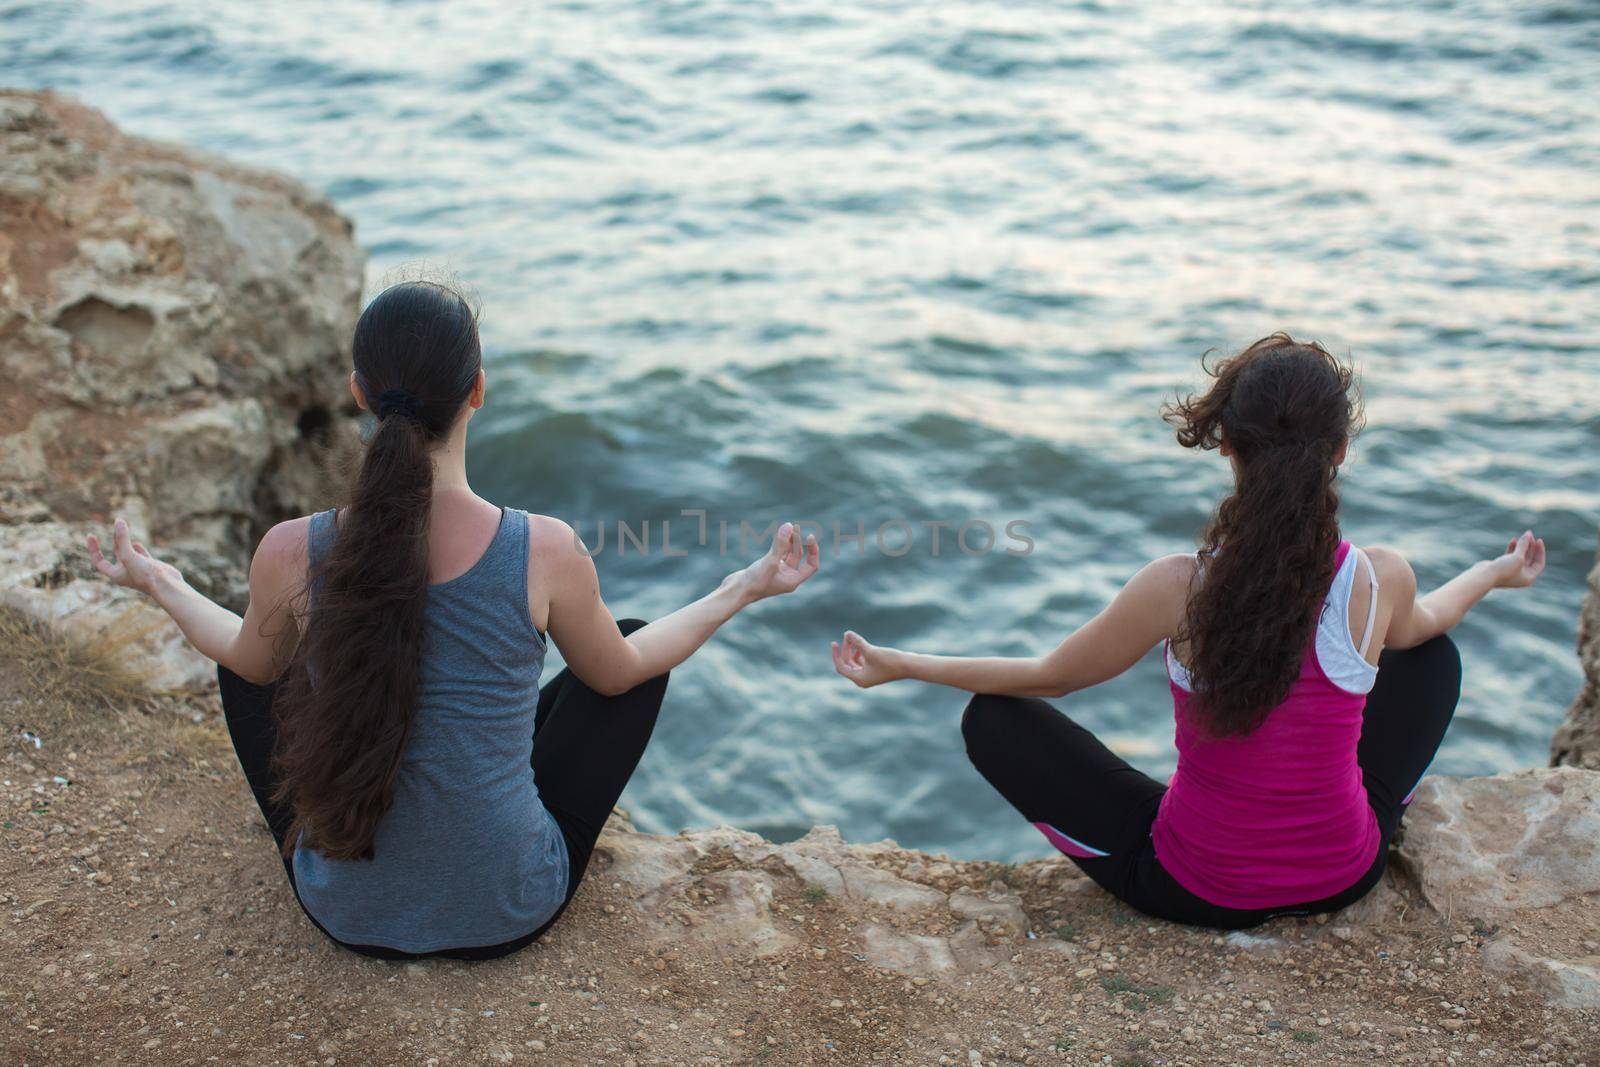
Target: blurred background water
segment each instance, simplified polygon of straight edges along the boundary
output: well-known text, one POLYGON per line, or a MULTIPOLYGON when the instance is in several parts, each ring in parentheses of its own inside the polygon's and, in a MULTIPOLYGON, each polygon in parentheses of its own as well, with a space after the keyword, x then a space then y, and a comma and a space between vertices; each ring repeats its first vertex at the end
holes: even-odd
MULTIPOLYGON (((612 609, 650 618, 702 593, 738 563, 737 526, 797 517, 868 534, 865 554, 849 543, 802 596, 756 607, 675 674, 660 728, 625 802, 651 830, 725 821, 782 838, 818 823, 971 857, 1020 858, 1049 851, 965 763, 957 726, 963 695, 907 683, 862 694, 831 674, 826 641, 847 624, 878 641, 953 653, 1043 650, 1089 616, 1149 557, 1187 548, 1226 484, 1222 462, 1179 450, 1157 415, 1162 400, 1199 382, 1198 356, 1281 328, 1319 339, 1363 370, 1370 423, 1342 477, 1349 537, 1400 546, 1429 586, 1531 525, 1549 540, 1550 573, 1533 593, 1497 593, 1457 631, 1467 661, 1464 702, 1437 769, 1477 773, 1544 762, 1549 733, 1578 687, 1573 628, 1600 514, 1600 257, 1600 6, 1581 0, 1145 4, 872 0, 658 0, 623 2, 0 0, 0 82, 70 91, 128 128, 292 172, 336 199, 373 253, 372 281, 415 259, 452 269, 482 295, 491 388, 469 461, 479 491, 609 534, 598 562, 612 609), (1032 554, 962 554, 950 537, 968 519, 1027 522, 1032 554), (871 531, 897 516, 916 528, 911 552, 880 555, 871 531), (651 523, 654 551, 616 553, 616 520, 651 523), (711 544, 698 546, 684 508, 707 511, 711 544), (660 553, 662 520, 687 557, 660 553), (951 522, 936 557, 926 522, 951 522), (731 523, 729 557, 717 551, 717 520, 731 523)), ((1125 676, 1060 704, 1152 774, 1171 772, 1170 704, 1156 655, 1125 676)))

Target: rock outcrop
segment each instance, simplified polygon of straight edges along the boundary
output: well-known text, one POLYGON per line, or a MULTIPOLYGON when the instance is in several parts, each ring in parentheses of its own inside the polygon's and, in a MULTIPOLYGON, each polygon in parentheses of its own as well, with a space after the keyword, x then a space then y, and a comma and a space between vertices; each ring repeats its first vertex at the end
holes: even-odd
POLYGON ((212 670, 149 604, 95 579, 82 545, 84 534, 117 512, 179 563, 195 584, 234 604, 241 602, 247 552, 267 524, 309 509, 319 494, 319 449, 341 435, 351 413, 341 405, 351 331, 359 306, 365 262, 348 222, 325 200, 288 178, 122 134, 96 112, 52 93, 0 92, 0 441, 0 600, 81 636, 128 644, 139 653, 139 669, 156 689, 202 685, 212 670))
POLYGON ((1584 675, 1584 686, 1552 739, 1551 760, 1553 765, 1569 765, 1600 770, 1600 557, 1587 577, 1588 589, 1580 616, 1578 634, 1578 655, 1584 675))
MULTIPOLYGON (((833 900, 850 910, 857 924, 865 961, 874 967, 921 979, 1008 967, 1016 945, 1032 937, 1031 922, 1016 892, 997 884, 980 893, 969 888, 945 889, 954 871, 951 863, 886 842, 846 844, 834 827, 818 827, 792 844, 774 844, 752 833, 724 827, 667 836, 638 833, 625 816, 612 818, 598 848, 609 859, 608 876, 626 883, 647 930, 661 945, 684 939, 743 946, 760 958, 795 947, 793 928, 774 911, 774 899, 786 888, 833 900)), ((1087 889, 1091 883, 1070 873, 1068 879, 1087 889)))
MULTIPOLYGON (((850 914, 864 964, 919 980, 1011 970, 1022 946, 1077 956, 1079 950, 1054 938, 1025 909, 1021 895, 999 881, 976 891, 951 862, 888 843, 847 844, 832 827, 818 827, 797 841, 779 845, 726 826, 668 836, 639 833, 624 816, 613 818, 598 846, 608 878, 626 886, 643 940, 664 949, 680 942, 740 947, 760 958, 795 948, 794 924, 779 901, 800 892, 833 901, 850 914)), ((1421 785, 1408 817, 1397 867, 1416 890, 1403 895, 1389 880, 1356 905, 1330 918, 1331 928, 1342 941, 1370 940, 1422 922, 1470 924, 1487 964, 1539 990, 1552 1002, 1575 1008, 1600 1008, 1600 810, 1600 772, 1558 767, 1471 778, 1430 777, 1421 785), (1433 919, 1419 917, 1417 895, 1433 919)), ((1064 861, 1048 861, 1034 873, 1051 881, 1064 913, 1095 905, 1102 892, 1064 861)), ((1233 937, 1240 946, 1279 944, 1271 929, 1233 937)))
POLYGON ((1574 1006, 1600 1006, 1600 773, 1576 768, 1554 768, 1470 778, 1431 777, 1424 780, 1408 813, 1400 856, 1416 878, 1425 901, 1442 915, 1467 919, 1491 936, 1483 951, 1490 965, 1522 972, 1553 999, 1574 1006))

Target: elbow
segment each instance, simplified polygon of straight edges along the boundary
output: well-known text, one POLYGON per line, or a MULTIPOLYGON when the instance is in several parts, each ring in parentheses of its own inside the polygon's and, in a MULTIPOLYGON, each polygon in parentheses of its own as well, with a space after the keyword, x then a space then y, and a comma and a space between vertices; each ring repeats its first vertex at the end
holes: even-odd
POLYGON ((1075 690, 1069 679, 1056 675, 1046 664, 1041 664, 1039 672, 1036 676, 1035 695, 1052 699, 1064 697, 1075 690))
POLYGON ((626 670, 616 670, 594 680, 582 679, 588 686, 598 694, 605 697, 616 697, 628 692, 636 684, 631 678, 626 670))
POLYGON ((265 687, 277 681, 280 675, 271 671, 249 670, 241 670, 229 667, 224 664, 225 669, 231 670, 235 675, 244 681, 259 687, 265 687))
POLYGON ((669 672, 662 672, 656 675, 648 675, 642 670, 610 679, 603 686, 592 686, 598 694, 608 697, 619 697, 643 686, 658 683, 664 687, 669 676, 669 672))
POLYGON ((1045 688, 1041 694, 1044 697, 1052 699, 1064 698, 1074 691, 1071 687, 1065 685, 1055 684, 1045 688))
POLYGON ((1386 636, 1381 647, 1387 650, 1406 651, 1417 648, 1439 637, 1447 636, 1448 631, 1442 627, 1436 630, 1408 632, 1403 634, 1386 636))

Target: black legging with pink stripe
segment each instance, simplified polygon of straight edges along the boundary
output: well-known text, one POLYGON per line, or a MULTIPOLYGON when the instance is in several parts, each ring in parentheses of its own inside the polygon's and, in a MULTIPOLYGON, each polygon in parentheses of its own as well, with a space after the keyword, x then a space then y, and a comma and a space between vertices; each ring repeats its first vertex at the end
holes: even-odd
POLYGON ((1130 766, 1081 726, 1039 699, 984 695, 973 696, 961 722, 968 753, 977 770, 1031 823, 1045 824, 1105 855, 1069 857, 1091 878, 1115 896, 1148 915, 1199 926, 1232 929, 1254 926, 1277 915, 1330 912, 1356 902, 1378 883, 1386 866, 1388 844, 1393 840, 1411 794, 1433 760, 1454 713, 1460 692, 1461 666, 1458 650, 1448 636, 1439 636, 1413 649, 1383 651, 1376 681, 1366 703, 1357 757, 1383 840, 1372 867, 1350 887, 1328 898, 1283 908, 1245 911, 1212 904, 1182 887, 1156 860, 1150 832, 1166 786, 1130 766))

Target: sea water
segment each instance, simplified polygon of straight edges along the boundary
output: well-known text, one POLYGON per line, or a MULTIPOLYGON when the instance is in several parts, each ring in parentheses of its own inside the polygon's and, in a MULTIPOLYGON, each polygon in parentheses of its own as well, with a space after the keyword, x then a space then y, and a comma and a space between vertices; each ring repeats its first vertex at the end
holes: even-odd
MULTIPOLYGON (((596 560, 614 612, 653 618, 702 593, 744 561, 738 525, 807 518, 823 532, 824 572, 798 596, 755 606, 675 673, 655 739, 624 801, 649 829, 727 822, 783 838, 818 823, 972 857, 1021 858, 1048 848, 966 764, 957 727, 964 695, 909 682, 862 693, 832 674, 826 642, 848 625, 876 641, 942 653, 1038 653, 1084 622, 1150 557, 1188 549, 1227 483, 1224 462, 1182 452, 1158 416, 1162 400, 1200 383, 1199 356, 1281 329, 1318 340, 1360 365, 1370 422, 1340 477, 1350 538, 1402 548, 1427 587, 1533 526, 1549 543, 1550 569, 1536 590, 1496 593, 1459 628, 1466 691, 1436 769, 1473 774, 1544 762, 1549 733, 1578 687, 1573 630, 1600 512, 1600 300, 1600 7, 1578 2, 1103 3, 696 0, 617 2, 0 0, 0 82, 70 91, 127 128, 294 173, 334 199, 373 254, 371 283, 419 259, 454 271, 481 295, 490 389, 469 456, 476 488, 498 501, 556 515, 608 540, 596 560)), ((1171 710, 1158 656, 1111 683, 1058 702, 1145 771, 1171 772, 1171 710)))

